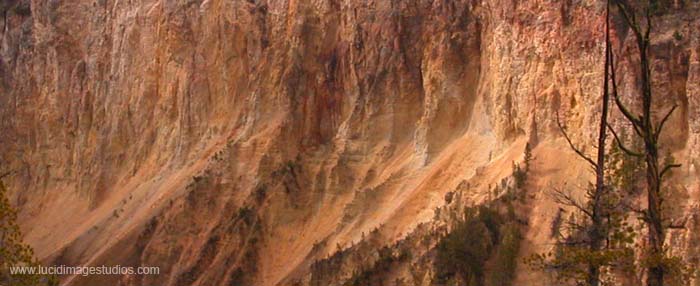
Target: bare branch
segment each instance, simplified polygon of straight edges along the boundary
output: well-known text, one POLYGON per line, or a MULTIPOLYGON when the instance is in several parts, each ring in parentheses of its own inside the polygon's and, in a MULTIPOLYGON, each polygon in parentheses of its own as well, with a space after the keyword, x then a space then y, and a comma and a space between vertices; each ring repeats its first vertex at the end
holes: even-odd
POLYGON ((7 171, 1 174, 0 175, 0 180, 3 179, 8 176, 14 173, 14 171, 7 171))
POLYGON ((676 109, 677 109, 678 105, 674 105, 671 109, 663 118, 656 129, 655 133, 654 134, 655 139, 658 140, 659 137, 665 124, 676 109))
POLYGON ((615 2, 627 24, 628 24, 637 38, 640 39, 642 38, 641 30, 638 25, 636 19, 634 12, 635 11, 629 11, 633 9, 629 7, 623 1, 617 0, 613 2, 615 2))
POLYGON ((591 219, 593 216, 592 212, 586 208, 583 204, 576 199, 569 193, 559 189, 555 188, 553 194, 553 199, 559 204, 572 207, 582 212, 591 219))
POLYGON ((662 170, 659 176, 660 179, 663 178, 666 173, 670 171, 674 168, 678 168, 682 166, 681 164, 668 164, 670 165, 666 165, 662 170))
POLYGON ((625 105, 621 100, 618 91, 615 68, 614 56, 611 48, 608 49, 610 60, 610 66, 613 95, 616 104, 620 110, 623 115, 630 121, 631 121, 635 129, 636 133, 641 134, 637 127, 642 125, 642 120, 633 114, 625 105))
POLYGON ((562 134, 566 140, 570 147, 578 156, 582 158, 590 164, 595 168, 597 168, 597 164, 589 157, 578 148, 574 145, 572 141, 566 132, 565 129, 560 120, 558 110, 556 113, 556 121, 559 129, 562 134))
POLYGON ((688 220, 688 217, 686 216, 679 222, 674 222, 672 221, 666 226, 670 229, 684 229, 686 228, 686 224, 688 220))
POLYGON ((634 213, 639 216, 639 219, 646 222, 648 221, 648 214, 646 210, 638 208, 628 204, 624 204, 623 207, 625 209, 634 213))
POLYGON ((646 19, 647 25, 644 37, 644 41, 645 45, 648 45, 650 36, 650 33, 652 29, 651 16, 651 9, 648 7, 646 7, 646 19))
POLYGON ((631 156, 639 157, 643 157, 643 154, 639 153, 640 152, 635 152, 626 147, 615 131, 613 127, 609 124, 607 124, 608 129, 611 131, 614 137, 617 144, 620 148, 622 150, 626 153, 631 156))
MULTIPOLYGON (((571 230, 582 231, 587 229, 588 227, 585 225, 580 224, 572 221, 565 221, 564 223, 566 224, 566 228, 571 231, 571 230)), ((563 234, 560 238, 564 238, 563 234)), ((560 234, 561 236, 561 233, 560 234)))
MULTIPOLYGON (((557 242, 557 244, 561 245, 570 246, 586 245, 590 242, 588 240, 584 239, 581 239, 577 240, 566 240, 557 242)), ((567 239, 563 237, 562 237, 562 239, 567 239)))
POLYGON ((672 229, 683 229, 687 228, 685 226, 685 222, 682 222, 684 223, 680 225, 672 224, 667 225, 667 228, 672 229))

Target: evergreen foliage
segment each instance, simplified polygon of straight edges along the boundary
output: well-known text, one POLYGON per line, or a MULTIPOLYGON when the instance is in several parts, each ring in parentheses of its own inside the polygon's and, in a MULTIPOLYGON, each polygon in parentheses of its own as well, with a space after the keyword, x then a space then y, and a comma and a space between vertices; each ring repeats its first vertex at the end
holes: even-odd
POLYGON ((10 274, 10 267, 32 266, 36 267, 40 264, 35 260, 32 248, 22 241, 22 235, 17 222, 17 211, 12 207, 8 198, 7 189, 0 178, 0 285, 26 286, 47 285, 56 285, 55 277, 47 277, 42 275, 10 274))
MULTIPOLYGON (((657 108, 658 95, 653 87, 652 72, 653 59, 650 58, 651 34, 656 16, 665 13, 669 7, 667 1, 659 1, 655 0, 634 2, 617 0, 612 0, 636 44, 635 51, 638 56, 637 64, 640 89, 633 94, 633 98, 641 107, 630 108, 621 98, 617 89, 615 71, 615 62, 612 51, 608 48, 607 57, 610 61, 612 90, 616 105, 624 117, 632 126, 638 139, 643 142, 643 149, 639 151, 625 146, 615 133, 614 129, 610 128, 617 140, 618 145, 627 155, 643 159, 645 167, 645 183, 646 204, 644 209, 637 209, 636 212, 647 226, 646 239, 647 243, 643 255, 642 263, 646 270, 646 285, 651 286, 661 286, 672 280, 686 276, 677 277, 676 274, 684 272, 684 267, 681 259, 670 255, 669 247, 666 243, 669 228, 683 228, 683 225, 674 225, 666 212, 664 203, 668 197, 668 187, 664 185, 664 181, 673 169, 682 166, 671 162, 660 162, 660 137, 667 123, 679 106, 675 104, 669 109, 662 112, 662 116, 654 116, 657 108)), ((607 47, 611 45, 608 40, 607 47)))
POLYGON ((521 238, 520 231, 514 222, 514 218, 505 217, 489 206, 481 206, 473 208, 466 208, 463 217, 445 237, 441 238, 436 247, 437 254, 434 267, 436 271, 434 282, 439 285, 510 285, 515 273, 521 238), (484 266, 491 260, 494 269, 488 269, 484 266))
POLYGON ((506 286, 510 285, 515 277, 517 263, 517 259, 520 248, 520 244, 522 237, 519 229, 516 224, 511 222, 502 226, 500 231, 501 235, 501 240, 497 249, 493 264, 494 268, 490 271, 487 281, 487 285, 496 286, 506 286))

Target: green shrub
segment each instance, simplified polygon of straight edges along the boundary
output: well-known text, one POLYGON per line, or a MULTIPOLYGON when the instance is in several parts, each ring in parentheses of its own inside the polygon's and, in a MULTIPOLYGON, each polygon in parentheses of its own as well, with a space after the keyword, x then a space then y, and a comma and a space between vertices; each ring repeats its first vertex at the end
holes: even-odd
POLYGON ((509 223, 501 226, 501 234, 502 236, 495 256, 493 265, 494 267, 489 273, 488 285, 499 286, 510 286, 514 277, 517 264, 517 259, 520 247, 521 235, 519 228, 513 223, 509 223))
POLYGON ((677 41, 681 41, 683 39, 683 35, 678 31, 675 31, 673 35, 674 39, 677 41))
POLYGON ((23 266, 37 267, 39 263, 34 257, 33 249, 27 244, 23 242, 21 232, 17 222, 17 212, 11 204, 7 196, 7 190, 0 178, 0 285, 13 285, 17 286, 28 285, 34 286, 39 285, 57 285, 56 277, 51 276, 19 274, 11 274, 9 271, 10 267, 23 266))
POLYGON ((439 285, 451 285, 455 283, 459 285, 510 285, 512 278, 514 277, 521 237, 520 232, 515 221, 515 215, 511 213, 513 209, 507 205, 504 211, 508 211, 508 215, 504 216, 498 212, 496 207, 482 206, 465 209, 464 216, 447 235, 441 238, 436 247, 436 258, 434 264, 436 273, 433 282, 439 285), (487 269, 484 265, 493 265, 492 269, 487 269))
POLYGON ((455 226, 452 231, 440 240, 437 245, 437 255, 435 263, 436 275, 436 282, 442 284, 451 281, 456 281, 461 284, 474 285, 483 285, 484 275, 484 264, 489 258, 499 235, 499 229, 502 219, 498 213, 486 207, 467 208, 464 215, 464 219, 455 226))

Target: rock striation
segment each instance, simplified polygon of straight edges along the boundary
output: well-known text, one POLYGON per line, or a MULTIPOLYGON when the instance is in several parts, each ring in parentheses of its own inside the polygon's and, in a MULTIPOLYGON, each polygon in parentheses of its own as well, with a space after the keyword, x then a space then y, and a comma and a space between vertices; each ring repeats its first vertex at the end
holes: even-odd
MULTIPOLYGON (((373 246, 378 248, 426 232, 424 223, 432 221, 447 192, 460 191, 465 205, 487 202, 492 187, 511 174, 512 161, 520 161, 526 141, 535 146, 537 179, 530 181, 531 201, 523 255, 541 249, 548 239, 544 233, 557 207, 546 194, 547 187, 568 181, 586 182, 586 166, 578 164, 555 127, 558 113, 581 146, 592 146, 602 85, 604 2, 595 0, 529 1, 423 0, 186 0, 4 0, 0 5, 0 157, 4 168, 15 171, 7 181, 19 209, 25 237, 45 264, 86 265, 110 264, 160 266, 161 276, 64 277, 65 285, 94 285, 99 282, 123 285, 286 285, 309 282, 313 262, 353 248, 372 232, 373 246)), ((697 168, 700 145, 700 2, 688 0, 667 2, 668 10, 656 20, 651 52, 659 115, 676 103, 681 107, 672 117, 661 141, 683 166, 675 178, 683 192, 677 211, 696 220, 693 226, 672 235, 678 252, 698 264, 696 228, 700 227, 700 187, 697 168)), ((630 34, 616 19, 614 41, 624 98, 633 103, 637 83, 635 50, 630 34)), ((521 272, 517 279, 526 284, 536 278, 521 272)), ((614 125, 624 127, 620 114, 614 113, 614 125)))

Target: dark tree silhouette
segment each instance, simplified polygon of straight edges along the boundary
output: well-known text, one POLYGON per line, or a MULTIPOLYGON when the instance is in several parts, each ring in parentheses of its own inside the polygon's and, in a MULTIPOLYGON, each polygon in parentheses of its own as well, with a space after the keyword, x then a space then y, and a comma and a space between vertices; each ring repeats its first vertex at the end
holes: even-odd
POLYGON ((560 131, 573 151, 593 168, 595 175, 595 182, 593 187, 588 189, 586 195, 587 203, 579 202, 570 194, 562 190, 555 190, 555 199, 558 203, 568 206, 573 207, 585 215, 588 221, 586 225, 578 225, 577 230, 584 232, 585 238, 574 242, 569 239, 568 243, 573 244, 575 248, 582 244, 586 249, 587 254, 580 256, 573 261, 559 261, 555 267, 569 267, 563 264, 573 264, 575 268, 580 264, 584 264, 585 272, 583 276, 574 278, 584 280, 586 285, 595 286, 600 285, 600 268, 606 263, 601 263, 601 259, 595 259, 603 248, 609 231, 605 220, 608 216, 609 207, 607 203, 605 173, 607 129, 610 97, 609 87, 610 73, 610 36, 609 32, 610 4, 608 0, 606 7, 605 41, 606 43, 605 54, 603 88, 601 103, 601 114, 599 125, 597 143, 598 148, 594 159, 588 156, 585 152, 575 145, 566 131, 557 114, 557 123, 560 131))
POLYGON ((619 94, 616 81, 614 57, 611 49, 608 50, 611 67, 613 97, 618 108, 624 116, 632 125, 634 132, 643 142, 644 150, 639 152, 627 148, 612 127, 608 125, 613 134, 618 145, 628 155, 643 158, 645 162, 645 167, 647 206, 645 210, 638 211, 648 228, 648 237, 647 282, 647 286, 660 286, 664 284, 664 276, 666 272, 663 262, 665 258, 664 242, 667 228, 671 227, 664 218, 662 212, 663 203, 662 188, 663 177, 671 170, 681 166, 673 163, 660 166, 659 157, 659 138, 665 124, 678 106, 673 106, 659 121, 655 121, 652 115, 653 100, 654 98, 651 83, 651 71, 649 57, 650 34, 652 29, 652 23, 653 11, 658 3, 654 1, 644 1, 636 8, 626 1, 614 0, 619 12, 634 36, 639 55, 639 68, 641 88, 637 98, 641 103, 641 114, 637 114, 623 103, 619 94), (642 24, 637 18, 643 17, 642 24))
POLYGON ((7 190, 2 180, 11 173, 0 174, 0 285, 15 285, 19 286, 26 285, 58 285, 54 277, 47 277, 43 275, 17 274, 11 273, 10 267, 33 266, 38 266, 38 262, 34 258, 32 248, 22 241, 22 234, 16 221, 17 217, 16 211, 11 205, 7 195, 7 190))

